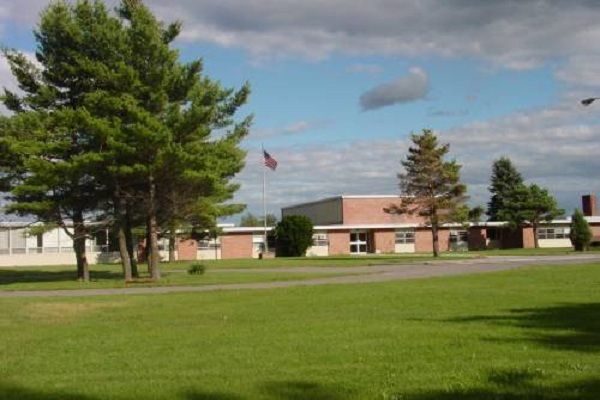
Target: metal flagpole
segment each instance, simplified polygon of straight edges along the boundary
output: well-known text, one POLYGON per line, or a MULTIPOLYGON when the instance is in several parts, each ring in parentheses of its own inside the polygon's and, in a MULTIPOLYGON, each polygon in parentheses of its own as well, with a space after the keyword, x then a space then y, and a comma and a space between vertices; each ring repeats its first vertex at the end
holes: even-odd
POLYGON ((262 159, 263 177, 263 214, 264 236, 263 241, 264 239, 264 254, 268 253, 267 229, 267 220, 266 197, 266 169, 264 153, 264 148, 261 143, 262 154, 261 155, 262 159))

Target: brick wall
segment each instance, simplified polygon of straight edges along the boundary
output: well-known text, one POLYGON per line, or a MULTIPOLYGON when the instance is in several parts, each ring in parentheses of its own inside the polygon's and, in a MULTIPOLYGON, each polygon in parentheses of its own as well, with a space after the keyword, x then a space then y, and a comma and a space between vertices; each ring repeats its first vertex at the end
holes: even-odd
MULTIPOLYGON (((415 231, 415 252, 432 252, 432 244, 433 240, 431 230, 430 228, 416 228, 415 231)), ((441 229, 438 231, 439 249, 441 251, 449 251, 449 235, 450 231, 447 229, 441 229)))
POLYGON ((395 250, 395 232, 392 228, 392 230, 377 230, 373 231, 375 252, 380 251, 378 252, 385 253, 393 253, 395 250))
POLYGON ((394 204, 399 205, 401 200, 394 198, 343 198, 343 224, 364 224, 387 223, 420 223, 424 221, 421 216, 403 214, 399 215, 386 213, 384 209, 389 207, 394 204))
POLYGON ((336 230, 328 232, 329 248, 329 255, 349 254, 349 230, 344 230, 340 231, 336 230))
POLYGON ((484 250, 487 246, 487 229, 484 227, 470 227, 468 231, 468 244, 469 250, 484 250))
POLYGON ((522 247, 525 248, 534 248, 535 246, 533 228, 529 227, 527 227, 522 229, 522 247))
POLYGON ((197 260, 197 254, 198 246, 196 241, 192 239, 188 239, 184 240, 179 240, 177 244, 177 260, 197 260))
POLYGON ((588 194, 590 195, 586 195, 582 196, 582 204, 583 214, 586 216, 593 216, 597 215, 597 207, 596 198, 595 194, 588 194))
POLYGON ((221 236, 221 256, 223 259, 242 258, 252 258, 253 252, 252 233, 228 233, 228 234, 221 236))

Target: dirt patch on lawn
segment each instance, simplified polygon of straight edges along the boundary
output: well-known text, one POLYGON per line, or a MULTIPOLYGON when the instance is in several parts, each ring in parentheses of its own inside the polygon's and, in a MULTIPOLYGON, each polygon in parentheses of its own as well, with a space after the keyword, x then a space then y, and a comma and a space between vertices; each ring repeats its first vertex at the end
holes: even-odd
POLYGON ((124 303, 116 302, 78 303, 76 302, 50 302, 46 303, 38 303, 28 304, 23 307, 23 315, 31 319, 39 322, 54 323, 68 323, 79 317, 98 311, 123 307, 124 303))

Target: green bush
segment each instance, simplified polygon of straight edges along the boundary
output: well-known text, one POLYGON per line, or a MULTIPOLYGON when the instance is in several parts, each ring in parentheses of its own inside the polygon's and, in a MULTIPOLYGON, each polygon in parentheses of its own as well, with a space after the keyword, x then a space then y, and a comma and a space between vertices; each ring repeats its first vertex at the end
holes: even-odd
POLYGON ((307 249, 312 245, 313 225, 310 219, 304 216, 293 215, 284 217, 277 225, 275 229, 276 245, 276 255, 279 257, 300 257, 305 255, 307 249))
POLYGON ((570 227, 570 239, 576 251, 584 251, 589 249, 591 240, 593 236, 590 228, 588 223, 585 219, 581 211, 577 209, 572 216, 570 227))
POLYGON ((191 264, 188 269, 188 274, 193 275, 202 275, 204 274, 206 270, 206 266, 203 264, 197 263, 193 263, 195 264, 191 264))

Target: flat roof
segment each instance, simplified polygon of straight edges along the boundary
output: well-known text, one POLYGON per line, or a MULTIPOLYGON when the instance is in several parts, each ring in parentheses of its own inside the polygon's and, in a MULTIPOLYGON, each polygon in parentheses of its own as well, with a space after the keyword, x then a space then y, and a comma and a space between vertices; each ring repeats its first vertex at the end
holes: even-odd
POLYGON ((305 202, 293 204, 288 206, 282 207, 282 210, 292 208, 325 202, 334 200, 353 199, 359 199, 382 198, 403 198, 409 196, 393 195, 388 194, 384 195, 347 195, 341 194, 343 195, 338 195, 324 198, 312 201, 305 202))

